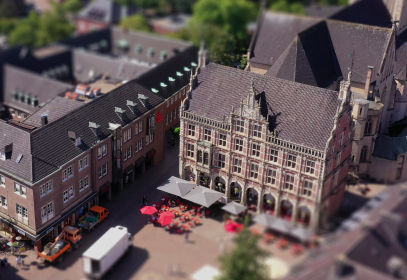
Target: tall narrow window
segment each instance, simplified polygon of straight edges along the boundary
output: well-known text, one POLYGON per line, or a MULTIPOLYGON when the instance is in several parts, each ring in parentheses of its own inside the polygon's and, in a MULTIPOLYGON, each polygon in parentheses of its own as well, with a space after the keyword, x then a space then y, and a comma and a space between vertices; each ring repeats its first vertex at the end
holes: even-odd
POLYGON ((242 152, 243 150, 243 140, 241 139, 235 139, 235 150, 238 151, 242 152))
POLYGON ((262 127, 259 125, 253 125, 253 136, 256 137, 261 138, 262 134, 261 131, 262 131, 262 127))
POLYGON ((193 125, 189 124, 188 127, 188 135, 194 137, 195 135, 195 125, 193 125))
POLYGON ((367 119, 365 126, 364 135, 371 135, 372 125, 372 121, 369 117, 369 119, 367 119))
POLYGON ((209 154, 208 153, 204 153, 204 160, 203 161, 204 165, 209 165, 209 154))
POLYGON ((344 138, 345 131, 344 133, 343 131, 340 135, 340 144, 339 142, 340 146, 343 146, 344 138))
POLYGON ((400 155, 397 161, 396 179, 397 180, 401 179, 403 167, 404 165, 405 157, 404 155, 400 155))
POLYGON ((283 187, 287 190, 293 190, 294 186, 294 176, 290 175, 287 174, 286 176, 285 187, 283 187))
POLYGON ((304 183, 303 190, 302 194, 306 196, 310 196, 312 195, 313 183, 311 181, 305 180, 304 183))
POLYGON ((226 134, 219 134, 219 145, 222 146, 226 146, 227 136, 226 134))
POLYGON ((360 162, 366 162, 367 160, 368 148, 365 144, 365 147, 364 145, 361 151, 360 160, 360 162))
POLYGON ((306 163, 306 168, 305 172, 310 174, 314 174, 315 172, 315 162, 310 160, 307 160, 306 163))
POLYGON ((274 169, 268 169, 267 178, 267 183, 270 184, 275 185, 276 183, 276 170, 274 169))
POLYGON ((242 160, 240 159, 234 159, 234 161, 233 172, 237 173, 241 173, 242 167, 242 160))
POLYGON ((218 167, 221 168, 225 168, 226 156, 222 154, 219 154, 218 157, 218 167))
POLYGON ((209 129, 205 129, 204 132, 204 140, 210 142, 211 142, 211 130, 209 129))
POLYGON ((277 162, 278 160, 278 150, 277 150, 270 148, 269 157, 269 161, 272 162, 277 162))
POLYGON ((293 155, 288 155, 287 164, 287 166, 291 168, 295 168, 296 167, 296 163, 297 157, 293 155))
POLYGON ((258 179, 258 174, 259 166, 257 164, 253 164, 252 162, 250 170, 250 177, 256 179, 258 179))
POLYGON ((244 121, 240 120, 236 120, 235 123, 235 128, 236 132, 244 133, 244 121))
POLYGON ((258 144, 254 144, 253 142, 252 147, 252 156, 259 157, 260 157, 260 145, 258 144))
POLYGON ((198 163, 202 163, 203 161, 203 155, 202 151, 198 150, 197 153, 197 161, 198 163))
POLYGON ((190 144, 188 144, 187 147, 187 156, 193 158, 194 156, 194 145, 190 144))

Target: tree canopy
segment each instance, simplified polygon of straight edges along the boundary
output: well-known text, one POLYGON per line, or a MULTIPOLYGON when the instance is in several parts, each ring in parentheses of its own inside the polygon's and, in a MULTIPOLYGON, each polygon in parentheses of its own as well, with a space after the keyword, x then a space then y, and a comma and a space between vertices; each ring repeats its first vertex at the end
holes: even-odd
POLYGON ((62 4, 65 11, 73 13, 77 13, 79 11, 83 8, 83 3, 79 0, 68 0, 62 3, 62 4))
POLYGON ((220 257, 222 275, 217 280, 244 280, 248 279, 253 280, 262 280, 270 278, 264 260, 269 254, 268 252, 260 248, 258 245, 259 236, 252 233, 248 228, 248 215, 245 222, 245 226, 242 232, 238 233, 234 239, 235 247, 231 252, 227 253, 220 257))
POLYGON ((8 43, 11 45, 24 45, 30 47, 36 47, 45 45, 59 40, 72 35, 76 27, 69 21, 66 11, 62 5, 53 4, 53 11, 47 11, 40 17, 36 12, 32 11, 28 17, 18 22, 13 30, 9 33, 8 43))
POLYGON ((151 30, 150 26, 147 19, 141 14, 137 14, 125 18, 121 21, 120 26, 124 28, 129 29, 143 31, 150 32, 151 30))

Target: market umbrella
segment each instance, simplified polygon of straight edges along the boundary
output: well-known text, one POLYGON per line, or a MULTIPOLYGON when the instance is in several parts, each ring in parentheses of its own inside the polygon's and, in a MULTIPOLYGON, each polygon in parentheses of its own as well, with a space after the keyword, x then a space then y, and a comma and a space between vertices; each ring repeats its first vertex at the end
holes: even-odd
POLYGON ((162 191, 182 197, 192 190, 196 185, 196 183, 187 181, 173 176, 171 176, 163 185, 157 188, 158 189, 162 191))
POLYGON ((174 217, 174 214, 171 212, 165 212, 161 214, 159 219, 158 222, 163 226, 165 226, 171 223, 174 217))
POLYGON ((276 219, 276 218, 268 214, 263 213, 261 214, 260 214, 254 218, 254 221, 260 224, 264 225, 268 227, 271 227, 271 225, 276 219))
POLYGON ((286 220, 279 218, 275 218, 275 220, 271 223, 272 224, 268 227, 274 230, 278 231, 282 233, 290 233, 293 227, 293 224, 290 222, 286 220))
POLYGON ((206 207, 209 207, 220 198, 225 195, 224 194, 210 189, 205 187, 199 186, 197 186, 197 187, 193 189, 187 194, 182 198, 186 200, 187 200, 206 207))
POLYGON ((152 215, 153 214, 157 212, 157 211, 156 207, 150 206, 146 206, 140 209, 140 210, 142 214, 152 215))
POLYGON ((233 201, 222 207, 222 209, 234 215, 238 215, 239 214, 247 209, 247 207, 241 204, 237 203, 233 201))
POLYGON ((290 231, 290 235, 298 239, 303 242, 308 240, 311 238, 312 234, 312 232, 308 229, 304 227, 297 227, 290 231))

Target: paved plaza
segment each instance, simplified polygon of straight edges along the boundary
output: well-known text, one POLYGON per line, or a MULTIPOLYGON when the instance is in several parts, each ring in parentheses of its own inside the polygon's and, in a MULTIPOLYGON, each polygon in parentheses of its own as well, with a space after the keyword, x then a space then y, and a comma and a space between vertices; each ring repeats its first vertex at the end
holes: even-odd
MULTIPOLYGON (((63 280, 73 280, 86 279, 82 272, 81 254, 88 248, 105 232, 111 227, 118 225, 126 226, 134 236, 132 251, 123 257, 104 278, 113 280, 126 279, 149 280, 180 279, 191 279, 191 275, 203 266, 208 265, 219 269, 219 264, 217 260, 223 249, 227 251, 233 248, 233 234, 225 231, 221 216, 205 218, 200 219, 202 225, 192 228, 188 242, 184 242, 184 235, 165 231, 163 227, 146 224, 147 216, 140 213, 142 206, 142 195, 148 196, 149 204, 160 199, 164 193, 155 189, 171 176, 178 176, 178 150, 174 148, 168 151, 166 159, 155 167, 147 170, 145 175, 141 176, 119 193, 115 194, 110 202, 101 202, 101 205, 110 210, 110 217, 99 225, 92 233, 83 232, 83 241, 80 248, 65 256, 61 264, 44 266, 37 261, 35 252, 31 250, 23 254, 24 266, 16 269, 16 257, 9 257, 12 266, 8 268, 0 267, 1 280, 37 279, 46 280, 58 279, 63 280), (179 267, 179 273, 175 274, 168 271, 169 264, 172 268, 179 267)), ((305 253, 295 258, 291 255, 289 250, 279 250, 275 244, 264 245, 262 241, 260 245, 270 251, 274 263, 283 263, 288 267, 292 266, 304 259, 305 253)), ((263 227, 259 225, 253 225, 261 231, 263 227)))

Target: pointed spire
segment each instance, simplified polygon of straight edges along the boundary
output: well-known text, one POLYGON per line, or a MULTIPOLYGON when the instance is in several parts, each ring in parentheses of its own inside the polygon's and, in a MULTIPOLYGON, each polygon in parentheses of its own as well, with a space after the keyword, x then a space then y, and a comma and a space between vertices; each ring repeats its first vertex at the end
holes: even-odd
POLYGON ((192 91, 193 79, 193 72, 191 68, 190 80, 190 84, 189 82, 190 88, 192 91))

